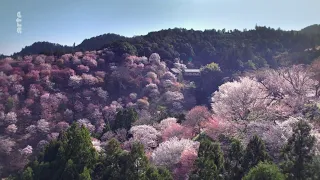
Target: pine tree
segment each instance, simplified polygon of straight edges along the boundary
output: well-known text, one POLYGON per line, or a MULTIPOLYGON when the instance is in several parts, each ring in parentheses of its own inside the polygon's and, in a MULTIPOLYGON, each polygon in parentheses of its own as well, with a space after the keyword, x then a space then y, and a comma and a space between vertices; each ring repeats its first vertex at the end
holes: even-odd
POLYGON ((115 123, 113 129, 114 130, 121 128, 124 128, 128 130, 131 128, 132 123, 136 121, 138 119, 138 115, 136 111, 132 108, 129 108, 121 110, 117 113, 115 123))
POLYGON ((227 155, 226 164, 227 179, 234 180, 239 180, 242 178, 243 174, 243 166, 242 168, 244 153, 244 149, 240 141, 236 139, 233 139, 231 145, 231 146, 227 155))
POLYGON ((67 165, 66 163, 65 168, 60 178, 58 178, 64 180, 77 179, 78 177, 78 173, 76 169, 75 165, 71 159, 70 158, 67 162, 67 165))
POLYGON ((312 162, 313 154, 314 156, 312 149, 315 143, 315 137, 310 134, 311 128, 307 122, 303 121, 299 121, 294 128, 292 137, 290 137, 287 144, 284 148, 282 154, 285 160, 282 165, 284 172, 287 173, 289 178, 295 180, 300 180, 307 179, 310 175, 309 169, 312 162))
POLYGON ((170 173, 167 169, 158 168, 151 166, 147 169, 146 174, 146 179, 149 180, 173 180, 173 179, 170 173))
POLYGON ((49 180, 72 179, 79 179, 79 174, 82 173, 85 167, 89 169, 93 168, 96 162, 97 158, 97 154, 91 143, 91 139, 89 131, 84 127, 80 127, 74 123, 66 132, 62 133, 56 141, 52 141, 46 148, 43 153, 40 154, 37 160, 30 164, 26 169, 30 168, 34 171, 34 176, 33 176, 35 180, 45 179, 49 180))
POLYGON ((192 173, 190 177, 190 179, 213 179, 217 180, 219 179, 223 179, 222 175, 224 170, 224 159, 223 154, 220 148, 220 144, 218 143, 214 143, 208 138, 202 137, 200 141, 200 145, 198 153, 198 158, 195 163, 196 168, 192 173))
POLYGON ((146 179, 146 172, 149 167, 149 163, 147 157, 145 156, 144 149, 143 145, 139 143, 134 143, 131 149, 130 153, 128 157, 128 168, 127 175, 128 179, 146 179))
POLYGON ((264 162, 269 160, 270 158, 266 150, 264 142, 257 136, 255 135, 249 142, 246 148, 244 158, 243 167, 245 172, 248 172, 251 168, 255 166, 260 162, 264 162))
POLYGON ((113 180, 120 179, 125 179, 126 174, 127 162, 128 153, 123 151, 120 146, 120 143, 115 139, 111 139, 108 143, 108 144, 106 148, 105 156, 102 160, 100 170, 95 169, 95 176, 100 173, 103 174, 103 179, 115 179, 113 180))
POLYGON ((145 154, 144 149, 142 144, 138 143, 134 143, 129 153, 121 149, 120 144, 116 139, 111 139, 108 143, 106 150, 106 155, 100 164, 98 170, 96 167, 94 174, 95 179, 99 179, 118 180, 116 179, 131 180, 135 179, 144 180, 171 180, 172 178, 170 173, 165 169, 157 169, 156 167, 152 167, 149 162, 145 154), (103 178, 98 178, 102 176, 99 174, 103 174, 103 178))

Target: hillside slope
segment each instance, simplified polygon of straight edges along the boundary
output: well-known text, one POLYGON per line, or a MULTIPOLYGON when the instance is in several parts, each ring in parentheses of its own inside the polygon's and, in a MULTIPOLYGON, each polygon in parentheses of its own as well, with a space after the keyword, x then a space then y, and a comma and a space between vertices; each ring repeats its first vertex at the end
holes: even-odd
POLYGON ((311 35, 320 34, 320 24, 313 24, 315 25, 311 25, 306 27, 300 30, 302 31, 300 32, 311 35))
POLYGON ((54 44, 40 46, 36 43, 26 48, 16 55, 35 54, 42 53, 46 55, 56 55, 60 56, 65 53, 71 53, 74 51, 83 51, 109 48, 118 57, 125 53, 141 56, 150 56, 152 52, 157 52, 171 66, 175 58, 179 58, 186 62, 191 62, 194 67, 198 67, 213 62, 218 63, 222 69, 235 71, 247 69, 254 69, 264 67, 276 67, 284 65, 300 63, 310 63, 314 59, 319 56, 319 52, 303 52, 306 49, 320 44, 320 35, 307 35, 301 32, 277 30, 270 28, 257 26, 255 29, 242 31, 236 30, 231 31, 219 30, 215 30, 197 31, 178 28, 151 32, 147 35, 128 38, 113 34, 99 36, 85 40, 73 50, 73 48, 54 44), (98 48, 100 46, 104 47, 98 48))

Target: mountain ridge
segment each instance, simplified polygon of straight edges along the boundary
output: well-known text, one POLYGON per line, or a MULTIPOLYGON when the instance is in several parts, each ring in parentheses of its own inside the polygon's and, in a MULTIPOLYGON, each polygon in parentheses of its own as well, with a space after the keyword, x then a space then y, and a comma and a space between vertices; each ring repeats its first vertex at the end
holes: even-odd
MULTIPOLYGON (((89 51, 98 49, 105 45, 114 41, 120 40, 131 39, 139 37, 143 37, 158 33, 162 31, 164 31, 176 29, 181 29, 199 32, 203 32, 215 30, 214 28, 209 30, 197 30, 182 28, 170 28, 166 29, 162 29, 157 31, 153 31, 149 32, 145 35, 138 35, 131 37, 127 37, 119 34, 113 33, 107 33, 88 38, 84 39, 81 43, 76 46, 76 50, 87 50, 89 51)), ((41 44, 49 47, 50 45, 54 52, 54 50, 59 50, 59 47, 63 47, 69 52, 72 47, 73 46, 63 45, 58 43, 54 43, 46 41, 37 41, 30 45, 28 45, 23 48, 18 52, 13 53, 12 56, 16 56, 30 54, 39 54, 44 50, 40 50, 37 52, 30 50, 31 49, 35 46, 36 50, 38 45, 40 43, 46 42, 45 43, 47 44, 41 44)), ((300 31, 296 31, 292 30, 290 31, 307 33, 309 34, 310 29, 312 29, 316 27, 320 28, 320 25, 314 24, 301 29, 300 31)), ((237 31, 241 32, 253 30, 254 29, 250 29, 246 30, 247 29, 241 30, 236 29, 233 31, 237 31)), ((220 29, 222 30, 216 30, 219 31, 225 31, 225 29, 220 29)), ((6 56, 10 56, 8 55, 3 55, 6 56)), ((312 35, 315 33, 311 33, 312 35)), ((289 31, 291 30, 286 30, 289 31)))

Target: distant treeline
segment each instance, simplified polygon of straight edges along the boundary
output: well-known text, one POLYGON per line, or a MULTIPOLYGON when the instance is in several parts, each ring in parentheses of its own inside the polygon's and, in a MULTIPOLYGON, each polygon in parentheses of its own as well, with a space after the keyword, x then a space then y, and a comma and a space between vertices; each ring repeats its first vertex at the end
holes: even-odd
POLYGON ((79 51, 86 51, 97 50, 107 48, 114 52, 117 56, 121 56, 125 53, 141 56, 145 56, 149 57, 151 53, 156 52, 170 64, 175 58, 179 58, 185 62, 191 62, 196 68, 213 62, 218 63, 223 70, 229 70, 234 71, 248 69, 254 69, 264 67, 270 67, 275 68, 279 66, 300 63, 309 63, 319 56, 320 52, 314 48, 320 44, 320 34, 314 33, 308 33, 310 29, 305 27, 306 31, 287 31, 260 26, 256 26, 254 30, 242 30, 244 31, 234 30, 226 31, 225 29, 219 30, 214 29, 210 30, 200 31, 177 28, 151 32, 144 36, 137 36, 129 38, 114 34, 106 34, 88 39, 84 40, 81 44, 73 47, 60 45, 47 42, 37 42, 22 49, 19 53, 15 53, 14 56, 19 56, 35 54, 40 54, 60 56, 64 54, 79 51))

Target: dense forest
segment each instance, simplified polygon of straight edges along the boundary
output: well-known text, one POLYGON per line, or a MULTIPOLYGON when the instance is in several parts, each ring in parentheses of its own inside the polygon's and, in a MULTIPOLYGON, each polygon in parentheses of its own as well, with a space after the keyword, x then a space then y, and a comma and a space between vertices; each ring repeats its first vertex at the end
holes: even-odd
POLYGON ((311 35, 318 34, 320 33, 320 24, 315 24, 310 26, 309 26, 302 29, 301 32, 307 34, 311 35))
POLYGON ((20 56, 36 54, 54 55, 59 56, 77 51, 88 51, 108 48, 116 54, 116 56, 121 56, 125 53, 140 56, 150 56, 152 52, 156 52, 168 63, 173 62, 173 58, 179 58, 186 62, 193 62, 195 67, 199 67, 212 62, 218 63, 222 69, 233 70, 254 69, 264 67, 270 67, 274 68, 283 65, 302 63, 310 63, 314 58, 319 56, 319 51, 314 52, 315 48, 320 42, 320 35, 311 32, 317 31, 314 25, 306 28, 301 31, 285 31, 278 29, 269 28, 262 26, 256 26, 255 29, 239 31, 240 30, 214 30, 216 29, 202 31, 190 30, 179 28, 151 32, 144 36, 137 36, 129 38, 114 34, 106 34, 85 40, 80 44, 74 47, 64 46, 47 42, 37 42, 30 46, 23 48, 19 53, 15 53, 14 56, 20 56))
POLYGON ((11 57, 3 57, 0 61, 0 177, 12 180, 73 180, 137 179, 148 180, 198 180, 207 179, 230 180, 253 180, 260 179, 283 180, 308 180, 319 179, 320 157, 320 53, 317 49, 320 44, 320 35, 291 31, 285 31, 257 26, 254 30, 234 31, 217 30, 197 31, 177 28, 150 33, 144 36, 128 38, 112 34, 108 34, 84 40, 80 45, 72 47, 63 46, 46 42, 37 42, 11 57), (201 72, 195 76, 189 76, 183 72, 191 68, 197 68, 201 72), (178 69, 180 73, 173 72, 172 68, 178 69))

